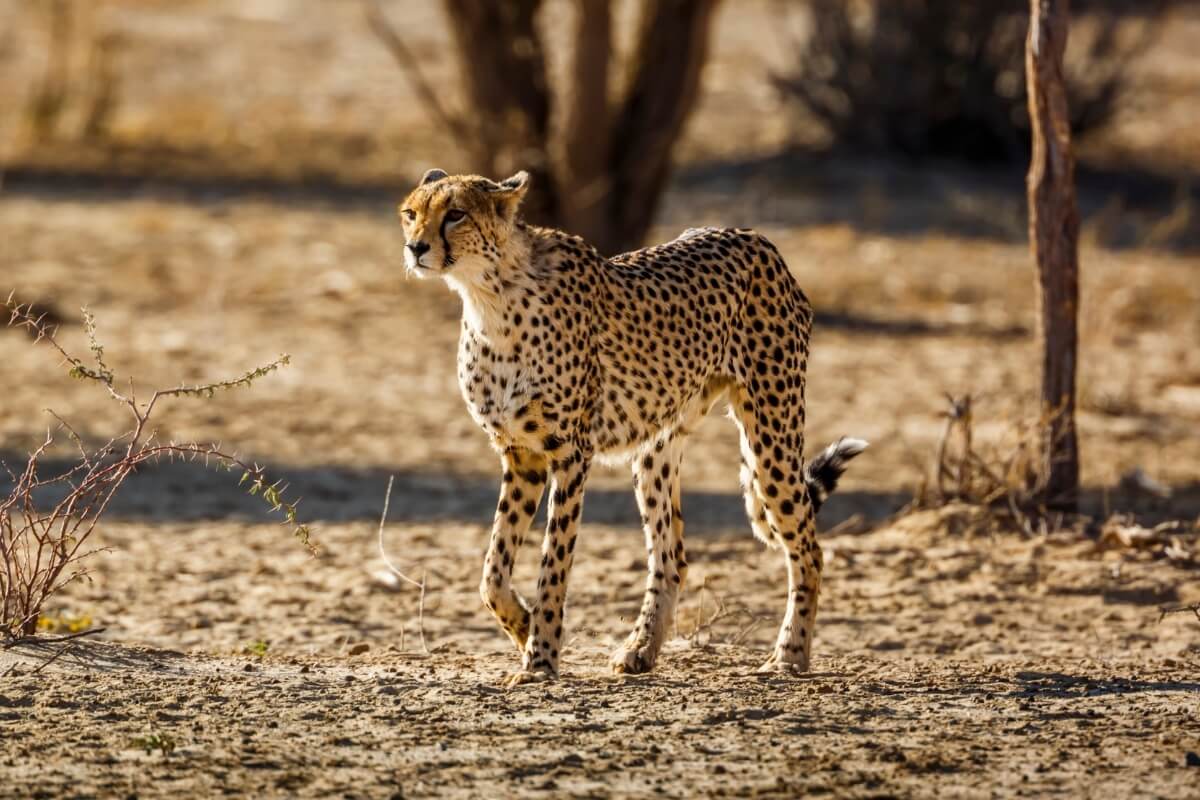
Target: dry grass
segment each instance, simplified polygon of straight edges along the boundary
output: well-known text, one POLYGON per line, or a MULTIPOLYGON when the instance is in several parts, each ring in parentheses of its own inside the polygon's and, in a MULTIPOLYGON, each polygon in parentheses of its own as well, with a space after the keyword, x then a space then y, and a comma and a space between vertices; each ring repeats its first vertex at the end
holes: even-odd
MULTIPOLYGON (((1170 520, 1147 528, 1133 514, 1104 511, 1103 522, 1081 513, 1059 513, 1041 504, 1044 474, 1039 453, 1046 421, 1040 420, 1009 426, 1006 435, 981 447, 975 434, 972 396, 947 397, 949 408, 944 414, 946 420, 933 463, 932 476, 921 485, 907 511, 937 511, 932 522, 952 535, 993 535, 1016 532, 1027 538, 1045 538, 1056 532, 1092 538, 1098 551, 1120 551, 1124 558, 1150 558, 1186 568, 1200 567, 1200 521, 1170 520)), ((1162 502, 1170 499, 1170 489, 1152 480, 1138 468, 1124 475, 1117 488, 1136 495, 1153 497, 1162 502)))
MULTIPOLYGON (((1038 526, 1045 526, 1052 515, 1042 502, 1046 479, 1040 456, 1040 448, 1047 422, 1040 420, 1013 425, 1001 440, 981 447, 975 435, 973 400, 970 394, 957 397, 947 395, 948 409, 944 412, 945 424, 936 451, 931 482, 927 481, 918 490, 913 502, 914 508, 932 508, 957 503, 991 510, 997 522, 1032 536, 1038 526)), ((1064 517, 1057 515, 1060 525, 1064 517)))

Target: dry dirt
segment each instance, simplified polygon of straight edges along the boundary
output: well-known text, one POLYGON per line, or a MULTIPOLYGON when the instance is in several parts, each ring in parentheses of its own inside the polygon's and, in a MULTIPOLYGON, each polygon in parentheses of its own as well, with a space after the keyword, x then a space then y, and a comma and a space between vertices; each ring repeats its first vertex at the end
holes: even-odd
POLYGON ((1155 605, 1194 581, 1194 575, 1159 563, 1099 557, 1090 543, 1054 536, 1036 542, 948 535, 939 521, 917 517, 869 534, 827 537, 829 560, 813 673, 801 679, 756 675, 783 602, 783 565, 739 533, 693 537, 696 586, 688 595, 658 672, 648 677, 616 678, 604 661, 631 623, 641 582, 636 534, 626 528, 589 524, 572 582, 570 644, 559 683, 502 691, 498 683, 518 663, 481 608, 473 589, 485 528, 478 522, 392 525, 388 544, 428 572, 422 651, 415 590, 391 591, 373 580, 375 527, 368 522, 324 526, 322 557, 310 561, 275 528, 229 523, 108 526, 103 540, 115 550, 96 562, 95 581, 72 592, 72 601, 107 629, 101 641, 84 641, 38 672, 57 651, 21 648, 0 659, 0 773, 5 795, 66 796, 338 795, 343 796, 885 796, 1085 795, 1195 797, 1198 771, 1185 760, 1200 748, 1200 623, 1181 616, 1158 622, 1155 605), (264 657, 240 652, 259 640, 270 643, 264 657))
MULTIPOLYGON (((314 559, 221 472, 164 464, 135 476, 96 539, 108 548, 49 610, 52 621, 104 629, 73 644, 0 649, 0 796, 777 796, 1198 796, 1200 779, 1200 619, 1158 615, 1159 605, 1200 601, 1195 535, 1191 561, 1138 550, 1100 550, 1093 532, 998 533, 962 507, 893 517, 928 473, 947 393, 976 395, 978 439, 1003 444, 1009 423, 1028 415, 1036 382, 1032 275, 1021 235, 1020 176, 972 177, 952 168, 766 160, 740 166, 730 141, 761 151, 783 134, 772 126, 745 137, 742 81, 763 64, 744 59, 762 15, 733 15, 656 236, 665 238, 692 224, 755 224, 778 244, 819 310, 810 371, 810 443, 853 434, 873 441, 821 516, 827 567, 811 675, 796 679, 756 675, 784 608, 784 563, 751 539, 736 484, 737 440, 727 419, 713 418, 694 435, 683 470, 692 570, 672 638, 653 676, 611 677, 604 662, 631 625, 640 601, 644 556, 627 474, 601 470, 591 482, 567 615, 569 645, 559 683, 500 690, 517 659, 474 591, 497 486, 495 459, 459 401, 453 368, 458 304, 442 285, 404 281, 384 159, 388 143, 403 145, 399 174, 418 173, 438 141, 390 112, 409 98, 386 87, 387 57, 346 43, 355 16, 340 4, 324 27, 283 1, 112 5, 136 24, 128 58, 148 78, 131 88, 114 136, 128 143, 192 133, 166 150, 120 150, 132 160, 164 158, 174 177, 145 183, 80 177, 102 157, 85 147, 31 151, 0 193, 0 293, 38 301, 61 320, 64 344, 85 352, 77 308, 95 311, 113 367, 147 387, 227 377, 288 351, 293 366, 248 390, 166 408, 160 436, 226 442, 294 484, 321 550, 314 559), (353 160, 339 189, 280 183, 280 151, 311 145, 319 172, 353 160), (179 166, 216 148, 270 178, 250 186, 202 182, 179 166), (429 582, 422 614, 417 591, 382 579, 375 531, 389 475, 396 479, 384 544, 403 568, 429 582), (346 136, 371 127, 376 114, 393 125, 355 161, 346 136), (313 61, 298 100, 293 68, 313 61), (205 43, 224 38, 233 44, 207 61, 205 43), (177 60, 155 61, 163 47, 177 48, 177 60), (314 138, 282 141, 289 129, 314 138)), ((1196 224, 1180 209, 1149 210, 1133 224, 1103 186, 1085 195, 1081 429, 1087 509, 1098 517, 1119 509, 1147 522, 1200 515, 1200 262, 1193 251, 1160 247, 1159 227, 1196 224), (1129 492, 1119 482, 1134 467, 1173 490, 1167 501, 1129 492)), ((95 441, 123 431, 126 421, 102 391, 71 381, 45 347, 0 329, 0 459, 19 462, 44 432, 49 406, 95 441)), ((528 592, 538 557, 532 540, 517 573, 528 592)), ((1175 111, 1156 133, 1187 143, 1175 111)), ((419 24, 422 52, 435 54, 439 35, 419 24)))

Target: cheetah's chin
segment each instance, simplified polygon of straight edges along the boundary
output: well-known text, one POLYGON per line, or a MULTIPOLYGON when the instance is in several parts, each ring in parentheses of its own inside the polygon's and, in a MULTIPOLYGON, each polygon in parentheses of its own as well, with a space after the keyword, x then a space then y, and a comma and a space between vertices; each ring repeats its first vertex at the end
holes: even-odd
POLYGON ((406 274, 409 276, 418 280, 424 280, 441 275, 439 271, 434 268, 419 264, 406 264, 406 274))
POLYGON ((424 262, 429 254, 424 254, 419 257, 415 256, 411 251, 405 248, 404 257, 404 264, 406 272, 408 275, 422 280, 440 273, 442 271, 424 262))

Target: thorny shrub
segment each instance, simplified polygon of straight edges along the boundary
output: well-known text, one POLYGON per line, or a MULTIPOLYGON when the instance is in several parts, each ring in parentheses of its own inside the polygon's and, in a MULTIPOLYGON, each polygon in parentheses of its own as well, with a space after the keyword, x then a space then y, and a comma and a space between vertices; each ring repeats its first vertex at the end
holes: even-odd
POLYGON ((308 528, 297 521, 296 503, 285 498, 286 485, 269 481, 263 469, 214 444, 197 442, 157 442, 152 421, 160 400, 184 397, 210 398, 218 392, 247 386, 290 362, 286 355, 231 380, 154 390, 143 401, 138 398, 132 378, 119 384, 105 360, 104 349, 97 339, 94 317, 84 309, 83 316, 93 362, 89 364, 67 352, 55 338, 55 329, 27 305, 18 304, 10 294, 3 307, 9 314, 8 326, 26 329, 35 342, 45 341, 63 357, 72 377, 99 385, 133 417, 131 429, 95 448, 88 445, 69 423, 51 411, 55 424, 19 471, 0 463, 12 486, 6 497, 0 498, 0 639, 12 641, 35 635, 47 600, 68 584, 87 575, 83 562, 98 551, 87 544, 124 481, 142 465, 163 459, 198 460, 240 474, 240 482, 250 494, 261 497, 273 512, 279 513, 301 543, 315 552, 308 528), (77 452, 68 466, 45 471, 44 457, 56 442, 56 436, 66 437, 77 452))

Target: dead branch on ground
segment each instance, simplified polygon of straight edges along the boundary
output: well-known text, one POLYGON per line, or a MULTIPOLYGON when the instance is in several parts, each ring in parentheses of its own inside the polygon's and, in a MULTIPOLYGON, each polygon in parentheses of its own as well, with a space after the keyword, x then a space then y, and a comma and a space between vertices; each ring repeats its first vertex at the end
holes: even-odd
POLYGON ((1159 608, 1160 612, 1159 623, 1167 616, 1173 614, 1191 612, 1196 616, 1197 620, 1200 620, 1200 601, 1192 604, 1173 606, 1163 606, 1159 608))

